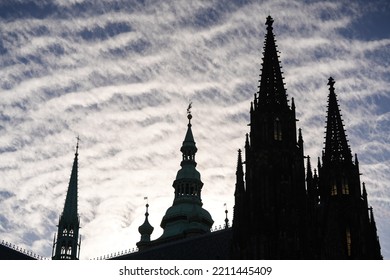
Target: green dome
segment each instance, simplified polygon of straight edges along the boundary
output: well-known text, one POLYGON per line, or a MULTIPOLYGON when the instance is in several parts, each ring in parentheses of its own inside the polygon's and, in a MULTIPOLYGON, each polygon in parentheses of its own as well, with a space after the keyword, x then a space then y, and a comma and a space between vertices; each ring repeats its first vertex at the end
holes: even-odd
POLYGON ((176 180, 183 179, 195 179, 200 181, 201 180, 201 176, 200 174, 193 165, 183 165, 181 169, 177 172, 176 180))
POLYGON ((182 200, 188 200, 187 202, 179 203, 172 206, 167 210, 165 215, 161 223, 161 226, 164 230, 164 234, 159 238, 166 238, 185 234, 194 232, 198 233, 202 233, 209 232, 211 227, 214 222, 211 216, 207 210, 203 209, 201 205, 190 201, 190 198, 185 198, 182 200))

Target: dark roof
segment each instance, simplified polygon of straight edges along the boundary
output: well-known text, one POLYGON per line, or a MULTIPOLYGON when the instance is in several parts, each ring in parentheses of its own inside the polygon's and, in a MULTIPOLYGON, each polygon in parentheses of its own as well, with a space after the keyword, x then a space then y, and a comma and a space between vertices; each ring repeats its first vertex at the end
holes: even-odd
POLYGON ((2 244, 0 244, 0 260, 35 260, 37 259, 29 255, 27 255, 27 252, 25 253, 18 251, 14 248, 12 248, 2 244))
POLYGON ((112 258, 112 260, 177 260, 200 260, 223 259, 229 259, 232 236, 232 229, 230 228, 192 237, 188 237, 180 240, 174 241, 133 253, 112 258))

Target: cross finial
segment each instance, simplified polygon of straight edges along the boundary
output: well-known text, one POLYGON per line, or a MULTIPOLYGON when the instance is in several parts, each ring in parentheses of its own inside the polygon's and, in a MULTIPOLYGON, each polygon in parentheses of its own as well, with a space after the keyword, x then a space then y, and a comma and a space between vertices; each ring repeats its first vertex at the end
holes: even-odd
POLYGON ((334 79, 331 77, 328 79, 328 84, 332 90, 333 89, 335 88, 333 87, 335 83, 334 79))
POLYGON ((78 155, 78 151, 80 139, 79 135, 75 138, 77 139, 76 150, 76 155, 78 155))

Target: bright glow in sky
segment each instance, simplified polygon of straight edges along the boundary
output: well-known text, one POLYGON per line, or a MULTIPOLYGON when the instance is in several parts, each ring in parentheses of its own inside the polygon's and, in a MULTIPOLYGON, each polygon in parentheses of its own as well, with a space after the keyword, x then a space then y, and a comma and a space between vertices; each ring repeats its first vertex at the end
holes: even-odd
POLYGON ((187 127, 186 109, 190 99, 193 103, 193 131, 198 151, 196 158, 204 185, 202 195, 204 206, 212 215, 216 226, 224 223, 224 202, 228 207, 230 220, 232 212, 237 150, 243 148, 248 127, 250 102, 257 90, 265 31, 265 19, 270 13, 275 20, 274 27, 288 94, 295 99, 296 110, 305 143, 305 155, 311 155, 313 167, 323 147, 329 75, 333 77, 352 152, 359 154, 361 181, 366 183, 369 204, 373 206, 384 258, 390 259, 390 135, 390 33, 390 5, 387 0, 361 1, 214 1, 44 0, 40 1, 17 0, 0 2, 0 238, 46 257, 51 257, 52 241, 64 202, 73 160, 77 134, 81 138, 79 154, 79 209, 82 239, 81 259, 89 259, 134 247, 139 238, 138 227, 144 220, 144 196, 149 198, 150 223, 156 228, 151 239, 158 238, 162 232, 159 226, 162 217, 173 200, 172 184, 181 161, 180 149, 187 127))

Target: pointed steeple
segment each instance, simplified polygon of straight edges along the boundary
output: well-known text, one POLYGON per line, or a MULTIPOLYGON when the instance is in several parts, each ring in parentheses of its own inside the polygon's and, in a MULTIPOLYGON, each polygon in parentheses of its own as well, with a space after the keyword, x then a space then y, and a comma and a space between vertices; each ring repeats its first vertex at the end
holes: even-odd
POLYGON ((363 195, 363 200, 365 207, 365 209, 368 209, 368 204, 367 193, 364 181, 362 185, 363 186, 362 197, 363 195))
POLYGON ((225 229, 229 228, 229 224, 228 213, 227 207, 225 202, 225 229))
POLYGON ((342 162, 352 162, 352 155, 348 143, 345 132, 337 99, 334 86, 335 82, 331 76, 328 83, 329 87, 327 124, 326 127, 325 148, 323 160, 323 164, 330 164, 342 162))
POLYGON ((77 138, 77 142, 75 156, 72 168, 69 184, 63 211, 63 217, 69 221, 71 221, 77 219, 78 215, 78 160, 78 154, 79 142, 79 138, 77 138))
POLYGON ((275 105, 283 107, 288 107, 286 90, 285 90, 279 58, 277 48, 275 37, 274 38, 272 23, 273 25, 273 20, 271 16, 268 16, 266 22, 267 28, 267 32, 265 41, 264 52, 263 51, 264 56, 262 66, 262 71, 259 88, 259 106, 264 106, 275 105))
POLYGON ((309 180, 313 179, 312 170, 310 158, 310 156, 307 156, 307 180, 309 180))
POLYGON ((236 172, 236 185, 235 196, 240 196, 244 195, 245 191, 244 186, 244 179, 243 164, 242 160, 241 149, 239 149, 238 152, 238 156, 236 172))
POLYGON ((245 204, 244 206, 245 192, 245 185, 244 178, 243 165, 241 151, 239 148, 238 153, 238 155, 236 173, 236 183, 234 195, 235 197, 235 203, 233 215, 233 225, 237 227, 244 218, 243 216, 244 214, 244 210, 245 204))
POLYGON ((77 142, 75 156, 72 169, 64 206, 64 208, 59 220, 57 238, 53 245, 53 259, 61 259, 74 260, 79 259, 80 246, 79 235, 79 228, 78 201, 78 159, 79 137, 77 137, 77 142))

